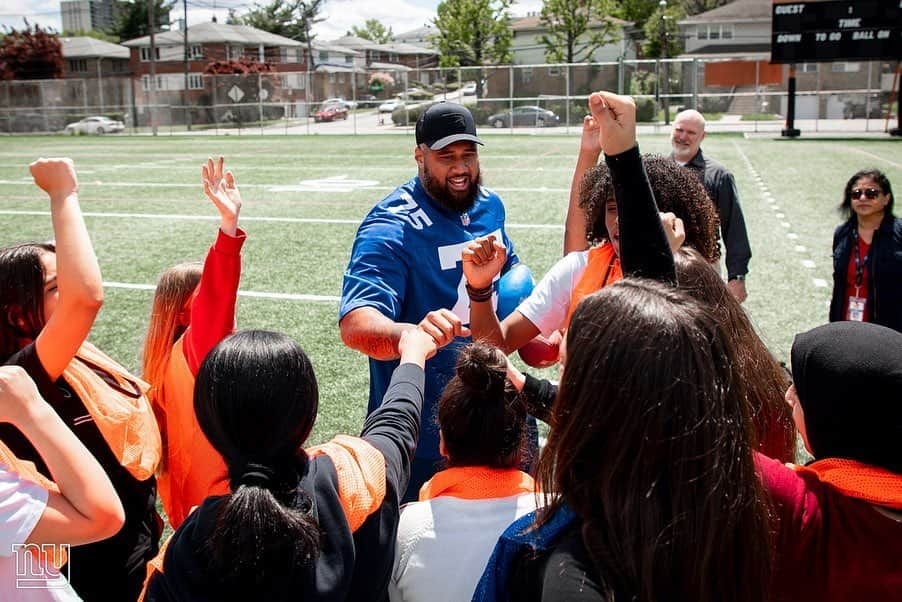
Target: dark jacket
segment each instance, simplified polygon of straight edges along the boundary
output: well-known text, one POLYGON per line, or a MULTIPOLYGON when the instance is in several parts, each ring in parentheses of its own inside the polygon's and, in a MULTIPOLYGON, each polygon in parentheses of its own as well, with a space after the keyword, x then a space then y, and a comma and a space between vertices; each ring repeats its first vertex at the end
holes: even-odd
MULTIPOLYGON (((870 314, 870 321, 902 332, 902 220, 887 214, 874 235, 866 263, 868 276, 868 284, 867 304, 870 314)), ((845 320, 843 309, 846 297, 846 277, 851 254, 854 246, 852 233, 857 226, 857 219, 853 217, 835 229, 833 241, 833 277, 834 283, 829 315, 830 322, 845 320)))

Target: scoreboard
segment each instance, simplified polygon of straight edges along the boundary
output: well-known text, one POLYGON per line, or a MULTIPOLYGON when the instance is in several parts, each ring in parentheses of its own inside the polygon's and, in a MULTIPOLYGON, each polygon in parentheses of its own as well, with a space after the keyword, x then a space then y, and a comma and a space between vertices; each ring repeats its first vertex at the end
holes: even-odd
POLYGON ((771 53, 771 63, 823 62, 853 60, 902 59, 902 0, 856 0, 788 2, 773 3, 771 53))

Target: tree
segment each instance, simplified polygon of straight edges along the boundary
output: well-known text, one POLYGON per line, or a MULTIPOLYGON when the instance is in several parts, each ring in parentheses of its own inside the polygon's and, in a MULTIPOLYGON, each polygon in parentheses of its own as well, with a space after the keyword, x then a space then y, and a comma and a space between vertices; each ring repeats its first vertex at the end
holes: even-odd
POLYGON ((381 44, 389 43, 392 39, 394 34, 390 26, 386 29, 384 25, 377 19, 367 19, 363 27, 352 26, 352 28, 347 35, 352 35, 381 44))
POLYGON ((514 0, 445 0, 437 6, 437 16, 433 21, 438 33, 433 37, 440 54, 440 66, 445 67, 483 65, 489 63, 508 63, 511 59, 512 32, 509 23, 510 18, 509 9, 514 0))
POLYGON ((63 38, 70 37, 89 37, 112 43, 117 43, 120 41, 118 37, 110 34, 101 30, 64 30, 59 36, 63 38))
MULTIPOLYGON (((149 35, 147 8, 149 3, 145 0, 127 0, 119 3, 118 12, 113 25, 108 31, 110 35, 115 36, 120 41, 125 41, 149 35)), ((153 0, 154 31, 156 32, 168 30, 170 21, 169 14, 173 7, 175 0, 153 0)))
POLYGON ((618 0, 617 5, 614 15, 626 21, 632 22, 637 29, 644 29, 645 24, 658 7, 659 0, 618 0))
POLYGON ((63 64, 62 46, 58 36, 36 25, 31 27, 26 20, 24 30, 9 30, 0 41, 0 79, 7 80, 17 79, 26 80, 62 78, 64 74, 63 64))
POLYGON ((595 50, 619 39, 616 25, 607 17, 611 11, 610 0, 544 0, 541 16, 541 22, 549 32, 541 36, 540 41, 545 47, 545 56, 549 63, 561 62, 572 63, 591 60, 595 50))
POLYGON ((686 16, 681 5, 677 1, 668 4, 663 13, 664 17, 662 26, 662 7, 658 6, 646 22, 644 26, 645 43, 643 45, 643 52, 645 56, 655 58, 664 56, 662 52, 663 46, 664 34, 666 30, 667 48, 667 57, 673 57, 679 55, 683 48, 683 40, 677 22, 686 16))
POLYGON ((231 24, 239 24, 246 25, 298 41, 307 43, 307 51, 308 69, 312 70, 314 66, 312 46, 312 41, 315 35, 310 32, 311 27, 324 19, 317 16, 322 8, 323 0, 272 0, 267 6, 256 5, 250 10, 242 15, 238 15, 231 11, 227 22, 231 24))

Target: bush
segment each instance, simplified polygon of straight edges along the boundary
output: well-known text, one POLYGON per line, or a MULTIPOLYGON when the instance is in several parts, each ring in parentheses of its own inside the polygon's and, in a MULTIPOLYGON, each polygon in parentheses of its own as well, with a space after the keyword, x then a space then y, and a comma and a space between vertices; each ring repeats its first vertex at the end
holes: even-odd
POLYGON ((637 122, 652 122, 656 120, 657 114, 656 108, 657 109, 656 103, 653 99, 647 98, 636 100, 637 109, 636 114, 636 118, 637 122))
POLYGON ((396 109, 392 112, 391 117, 393 123, 400 126, 415 124, 420 115, 430 106, 435 103, 423 103, 415 106, 403 106, 396 109))

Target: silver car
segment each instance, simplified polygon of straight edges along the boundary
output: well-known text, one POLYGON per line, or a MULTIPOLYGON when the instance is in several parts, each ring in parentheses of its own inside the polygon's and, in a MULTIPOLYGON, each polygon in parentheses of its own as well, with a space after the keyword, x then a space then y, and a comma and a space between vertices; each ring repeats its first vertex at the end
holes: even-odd
POLYGON ((79 134, 93 134, 102 135, 106 133, 120 133, 125 131, 125 127, 122 121, 110 119, 104 116, 94 116, 84 118, 80 121, 68 124, 65 128, 65 133, 70 135, 79 134))

